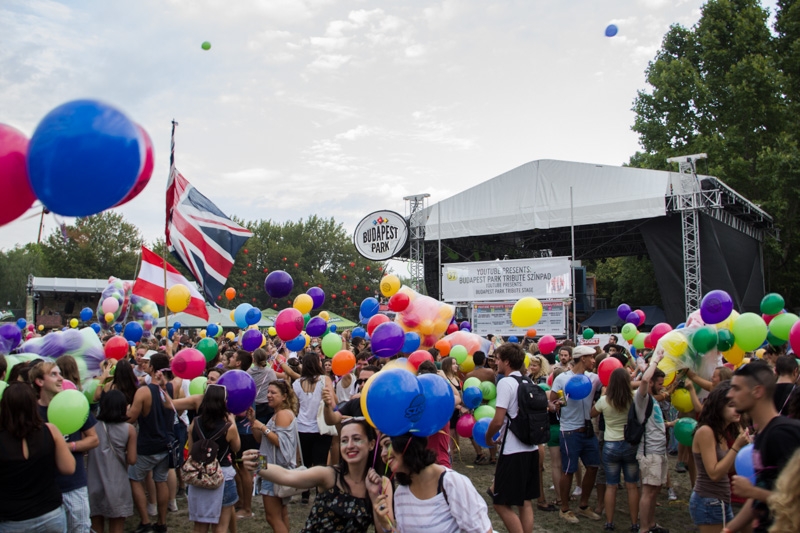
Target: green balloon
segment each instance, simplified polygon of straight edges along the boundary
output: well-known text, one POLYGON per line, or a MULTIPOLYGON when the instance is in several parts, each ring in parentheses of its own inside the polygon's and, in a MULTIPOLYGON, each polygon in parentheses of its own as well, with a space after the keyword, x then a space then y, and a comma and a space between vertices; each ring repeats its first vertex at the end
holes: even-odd
POLYGON ((191 380, 189 387, 189 391, 190 395, 204 394, 207 384, 207 378, 204 376, 200 376, 191 380))
POLYGON ((771 346, 778 347, 784 345, 787 341, 776 337, 770 332, 768 330, 767 337, 767 341, 771 346))
POLYGON ((454 358, 459 365, 463 363, 466 359, 468 355, 468 352, 465 346, 457 345, 452 347, 449 355, 454 358))
POLYGON ((637 330, 636 326, 630 323, 626 323, 622 328, 621 332, 624 339, 629 341, 635 338, 637 330))
POLYGON ((675 436, 679 443, 685 446, 691 446, 692 444, 694 432, 698 422, 692 418, 681 418, 675 423, 674 430, 675 436))
POLYGON ((487 405, 482 405, 475 409, 473 413, 473 417, 477 420, 485 418, 494 418, 495 412, 495 408, 491 406, 487 405))
POLYGON ((49 405, 47 411, 47 417, 49 422, 54 424, 65 436, 76 432, 83 426, 87 419, 89 414, 89 403, 86 397, 79 390, 65 390, 55 395, 49 405))
POLYGON ((95 393, 100 382, 96 379, 91 379, 84 385, 83 389, 83 393, 87 401, 91 404, 97 403, 94 398, 95 398, 95 393))
POLYGON ((223 331, 222 327, 219 323, 217 324, 218 328, 216 335, 214 335, 214 338, 219 338, 221 335, 222 337, 223 331))
POLYGON ((480 388, 481 382, 478 378, 474 377, 470 377, 465 380, 463 384, 463 389, 466 389, 470 387, 475 387, 480 388))
POLYGON ((492 398, 494 399, 489 400, 488 405, 489 406, 493 408, 496 408, 496 403, 497 399, 496 398, 492 398))
POLYGON ((480 387, 479 387, 483 395, 483 399, 487 401, 496 398, 497 393, 495 384, 489 381, 481 382, 480 387))
POLYGON ((202 49, 207 51, 208 50, 212 47, 211 46, 210 42, 206 41, 204 41, 201 45, 201 47, 202 49))
POLYGON ((717 347, 720 351, 724 352, 729 350, 733 347, 735 340, 734 336, 729 329, 721 329, 717 331, 718 339, 717 347))
POLYGON ((331 358, 337 353, 342 350, 342 342, 341 338, 338 334, 334 333, 327 333, 322 339, 321 345, 323 353, 327 357, 331 358))
POLYGON ((755 350, 761 346, 765 340, 767 335, 768 329, 766 324, 761 316, 754 313, 744 313, 734 321, 732 332, 737 345, 746 352, 755 350))
POLYGON ((583 339, 588 340, 593 338, 595 334, 594 330, 590 328, 585 328, 582 334, 583 338, 583 339))
POLYGON ((644 349, 645 337, 646 339, 647 334, 645 333, 639 332, 633 340, 633 344, 636 349, 639 350, 644 349))
POLYGON ((775 315, 781 312, 785 306, 784 298, 780 294, 774 293, 770 293, 765 295, 760 304, 760 312, 766 315, 775 315))
POLYGON ((7 387, 8 385, 6 382, 2 381, 0 381, 0 399, 2 398, 3 392, 7 387))
POLYGON ((206 361, 207 362, 211 362, 216 356, 218 352, 218 346, 215 340, 211 338, 207 337, 200 340, 196 346, 197 350, 199 350, 203 355, 206 361))
POLYGON ((769 332, 772 336, 785 342, 789 340, 789 334, 792 327, 800 318, 798 315, 791 313, 782 313, 774 317, 768 325, 769 332))
POLYGON ((6 355, 5 358, 7 363, 7 367, 5 375, 5 382, 7 382, 12 368, 16 365, 20 363, 20 360, 16 356, 10 355, 6 355))
POLYGON ((692 347, 699 353, 704 353, 708 352, 717 346, 718 338, 717 330, 711 326, 704 326, 695 331, 691 338, 692 347))
POLYGON ((545 383, 538 383, 539 387, 546 392, 551 390, 550 386, 549 386, 545 383))
POLYGON ((311 316, 309 313, 305 313, 303 316, 304 324, 303 329, 305 330, 306 327, 311 318, 311 316))

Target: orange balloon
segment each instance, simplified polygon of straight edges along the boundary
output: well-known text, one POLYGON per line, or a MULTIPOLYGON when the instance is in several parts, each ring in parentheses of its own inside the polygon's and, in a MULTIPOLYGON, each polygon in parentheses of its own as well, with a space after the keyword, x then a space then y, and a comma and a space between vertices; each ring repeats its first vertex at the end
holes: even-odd
POLYGON ((536 337, 537 333, 536 329, 532 328, 531 328, 527 330, 526 335, 527 337, 531 338, 536 337))
POLYGON ((234 288, 230 287, 225 291, 226 298, 229 300, 233 300, 234 299, 236 295, 236 291, 234 288))
POLYGON ((334 374, 341 377, 352 371, 356 364, 356 359, 354 354, 347 350, 341 350, 335 354, 332 360, 332 370, 334 374))
POLYGON ((440 355, 444 356, 448 356, 450 352, 451 348, 450 343, 443 339, 441 339, 435 343, 434 347, 439 351, 440 355))

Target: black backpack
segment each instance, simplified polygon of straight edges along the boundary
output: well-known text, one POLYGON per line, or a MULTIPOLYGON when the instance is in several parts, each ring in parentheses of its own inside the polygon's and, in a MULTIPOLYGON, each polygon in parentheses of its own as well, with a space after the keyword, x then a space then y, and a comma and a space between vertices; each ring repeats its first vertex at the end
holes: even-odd
POLYGON ((507 376, 514 378, 519 384, 517 392, 518 408, 518 415, 513 419, 506 413, 509 420, 507 427, 521 442, 528 445, 541 444, 548 442, 550 438, 550 425, 548 411, 548 401, 547 394, 543 389, 526 377, 516 376, 507 376))
POLYGON ((219 450, 219 446, 216 440, 227 432, 232 423, 226 422, 221 429, 209 438, 206 438, 202 430, 200 417, 195 418, 195 428, 201 437, 193 442, 190 452, 190 457, 195 461, 206 466, 217 460, 219 450))
POLYGON ((633 446, 638 446, 644 436, 647 422, 652 414, 654 401, 652 396, 648 395, 648 404, 645 413, 644 421, 640 423, 636 412, 635 399, 632 403, 629 409, 627 422, 624 428, 624 440, 633 446))

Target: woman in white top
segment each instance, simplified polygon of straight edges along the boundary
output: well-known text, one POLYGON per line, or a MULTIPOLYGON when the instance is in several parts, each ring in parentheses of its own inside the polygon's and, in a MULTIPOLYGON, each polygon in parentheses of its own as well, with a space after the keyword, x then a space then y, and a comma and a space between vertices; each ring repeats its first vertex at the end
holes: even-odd
MULTIPOLYGON (((297 425, 304 464, 308 467, 327 465, 328 455, 332 441, 332 435, 321 435, 317 420, 317 415, 322 399, 322 389, 330 384, 330 379, 324 375, 323 369, 318 354, 311 353, 304 356, 302 360, 301 378, 293 383, 293 389, 298 400, 299 410, 297 417, 297 425)), ((302 503, 308 503, 310 491, 304 491, 302 495, 302 503)))

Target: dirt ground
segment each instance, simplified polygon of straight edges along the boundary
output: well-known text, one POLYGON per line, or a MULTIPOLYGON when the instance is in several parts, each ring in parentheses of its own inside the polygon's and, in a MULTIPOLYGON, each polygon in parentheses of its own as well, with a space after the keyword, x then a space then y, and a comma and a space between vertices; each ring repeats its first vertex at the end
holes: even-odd
MULTIPOLYGON (((672 533, 698 531, 690 519, 688 508, 688 500, 691 492, 688 473, 679 474, 674 471, 676 459, 670 456, 671 479, 678 496, 678 501, 668 501, 666 488, 661 491, 656 512, 656 517, 658 524, 669 529, 672 533)), ((473 464, 475 453, 468 440, 460 439, 460 452, 454 450, 454 469, 470 478, 478 491, 486 501, 494 529, 498 532, 506 531, 502 522, 494 511, 485 491, 491 483, 494 471, 494 465, 477 466, 473 464)), ((602 531, 605 519, 596 522, 582 518, 580 524, 570 525, 560 520, 557 512, 545 512, 535 509, 535 531, 545 533, 566 533, 602 531)), ((231 528, 230 532, 247 533, 263 532, 271 530, 266 522, 260 497, 254 497, 253 502, 254 518, 237 520, 236 529, 231 528)), ((187 533, 192 531, 192 524, 188 519, 186 498, 178 498, 179 512, 168 514, 168 525, 170 533, 187 533)), ((617 490, 617 501, 615 515, 616 532, 627 532, 630 526, 627 509, 626 491, 622 488, 617 490)), ((311 505, 301 505, 297 496, 289 507, 291 526, 291 531, 299 531, 303 526, 311 505)), ((549 489, 551 483, 549 454, 545 459, 544 482, 545 494, 548 501, 554 501, 556 497, 555 492, 549 489)), ((126 522, 125 532, 132 532, 138 525, 139 521, 138 517, 131 517, 126 522)), ((596 492, 590 497, 590 506, 596 507, 596 492)), ((577 503, 572 501, 572 510, 576 509, 577 503)))

